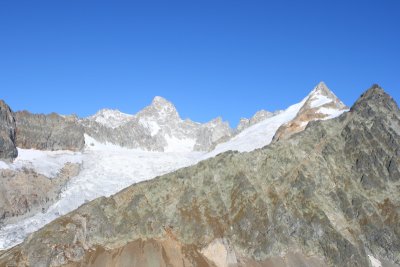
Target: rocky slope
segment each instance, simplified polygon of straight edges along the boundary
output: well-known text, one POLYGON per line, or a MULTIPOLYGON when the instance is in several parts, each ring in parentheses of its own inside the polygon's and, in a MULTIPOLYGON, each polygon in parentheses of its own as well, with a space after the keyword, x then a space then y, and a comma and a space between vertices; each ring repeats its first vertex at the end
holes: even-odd
POLYGON ((44 211, 58 198, 62 188, 63 188, 70 178, 75 176, 79 173, 80 165, 78 164, 67 163, 53 179, 36 172, 32 169, 16 170, 0 169, 0 227, 4 224, 11 223, 19 220, 24 217, 40 212, 44 211))
POLYGON ((71 116, 63 117, 55 113, 47 114, 49 115, 39 114, 33 114, 27 111, 15 112, 14 114, 16 121, 16 147, 43 150, 64 150, 79 151, 84 148, 84 130, 77 122, 77 117, 71 116))
POLYGON ((339 116, 343 112, 348 110, 348 107, 341 102, 329 89, 323 82, 320 82, 313 90, 309 95, 307 99, 302 107, 297 114, 295 118, 288 122, 282 125, 277 131, 273 139, 275 141, 281 139, 285 139, 289 137, 294 134, 304 130, 310 121, 320 120, 324 120, 332 118, 339 116))
POLYGON ((249 153, 228 152, 198 164, 152 180, 134 185, 109 198, 99 198, 56 220, 33 234, 22 244, 0 254, 0 266, 14 265, 23 266, 232 266, 371 266, 372 261, 388 266, 400 266, 400 226, 399 222, 400 202, 400 112, 395 102, 377 85, 365 93, 348 112, 335 119, 324 121, 311 122, 304 131, 287 139, 249 153))
POLYGON ((11 161, 18 156, 18 152, 15 145, 15 135, 16 135, 15 131, 16 125, 14 116, 12 111, 8 105, 2 100, 0 100, 0 160, 11 161))

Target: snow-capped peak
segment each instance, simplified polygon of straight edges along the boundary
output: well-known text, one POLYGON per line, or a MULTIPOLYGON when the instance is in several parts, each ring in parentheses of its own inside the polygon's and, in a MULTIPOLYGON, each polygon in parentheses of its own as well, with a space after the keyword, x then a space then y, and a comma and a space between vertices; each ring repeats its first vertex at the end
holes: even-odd
POLYGON ((155 96, 151 104, 135 115, 140 118, 147 117, 151 117, 156 119, 167 120, 176 119, 180 120, 179 114, 178 113, 174 105, 169 101, 162 97, 158 96, 155 96))
POLYGON ((310 95, 313 94, 320 94, 325 95, 331 93, 332 93, 325 83, 322 81, 318 83, 310 93, 310 95))
POLYGON ((274 137, 274 140, 279 140, 288 138, 294 134, 304 130, 310 121, 321 120, 325 120, 329 119, 334 118, 340 115, 344 112, 348 110, 348 107, 336 97, 336 95, 331 91, 329 89, 324 82, 320 82, 309 94, 306 98, 303 105, 297 114, 295 118, 288 122, 282 125, 277 131, 274 137))
POLYGON ((95 114, 89 117, 88 118, 88 119, 96 122, 108 127, 112 128, 116 128, 126 123, 131 120, 134 116, 129 114, 123 113, 120 111, 116 109, 101 109, 95 114))
MULTIPOLYGON (((333 113, 333 110, 346 110, 347 108, 331 90, 327 87, 325 83, 321 81, 310 93, 307 97, 307 100, 301 110, 310 109, 322 109, 320 108, 330 109, 333 113)), ((324 110, 314 110, 317 112, 324 114, 324 110)))

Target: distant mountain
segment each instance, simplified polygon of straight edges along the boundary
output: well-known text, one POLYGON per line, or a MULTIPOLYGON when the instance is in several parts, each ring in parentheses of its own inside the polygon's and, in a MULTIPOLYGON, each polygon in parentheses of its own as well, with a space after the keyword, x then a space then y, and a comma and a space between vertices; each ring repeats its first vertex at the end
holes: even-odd
POLYGON ((128 114, 120 112, 119 110, 114 109, 101 109, 95 114, 87 118, 87 119, 98 123, 110 128, 116 128, 130 121, 133 117, 133 115, 128 114))
POLYGON ((277 131, 274 137, 274 140, 277 140, 290 137, 290 136, 303 130, 304 130, 310 121, 321 120, 325 120, 337 117, 344 112, 348 111, 348 107, 340 101, 326 85, 321 81, 312 91, 308 96, 304 104, 298 112, 295 118, 288 122, 282 125, 277 131))
POLYGON ((255 113, 253 117, 249 119, 245 118, 241 118, 239 123, 237 127, 237 131, 239 132, 242 131, 247 128, 264 120, 272 117, 277 115, 283 111, 270 112, 265 110, 260 110, 255 113))
MULTIPOLYGON (((260 149, 247 153, 227 152, 187 168, 144 182, 133 185, 112 196, 99 198, 62 217, 55 220, 28 237, 22 244, 0 253, 0 266, 123 266, 127 264, 137 266, 234 266, 238 267, 251 266, 400 266, 399 188, 400 174, 400 110, 392 98, 375 85, 360 97, 350 110, 331 120, 313 121, 300 133, 289 136, 260 149)), ((295 119, 303 107, 314 109, 331 101, 333 97, 314 91, 301 102, 285 110, 273 126, 295 119)), ((325 118, 338 113, 329 111, 323 114, 325 118)), ((258 127, 263 128, 264 124, 260 122, 258 127)))
POLYGON ((80 121, 88 135, 101 142, 105 143, 107 142, 129 148, 133 148, 154 151, 176 152, 207 151, 213 147, 221 140, 225 140, 233 134, 227 122, 223 122, 220 118, 216 119, 204 124, 194 122, 190 120, 182 120, 173 104, 164 98, 158 96, 153 99, 151 104, 136 114, 132 115, 125 114, 115 110, 102 110, 94 115, 80 121))
POLYGON ((215 149, 207 155, 216 155, 219 153, 230 150, 236 150, 241 152, 250 151, 268 145, 273 139, 278 140, 279 138, 288 137, 293 134, 304 130, 307 125, 310 121, 331 119, 340 115, 348 109, 328 88, 322 81, 300 102, 291 106, 284 111, 270 112, 262 110, 256 113, 254 117, 249 120, 243 120, 238 129, 239 133, 226 142, 218 144, 215 149))
POLYGON ((164 98, 156 96, 150 105, 134 115, 125 114, 115 110, 102 110, 90 117, 80 120, 87 134, 101 142, 107 142, 125 147, 156 151, 178 152, 201 151, 208 151, 215 155, 221 152, 229 150, 248 151, 267 145, 272 141, 273 137, 277 140, 303 130, 309 121, 334 118, 348 109, 321 81, 303 101, 290 107, 284 111, 271 112, 263 110, 259 111, 251 118, 241 120, 235 132, 227 123, 218 118, 204 124, 194 122, 190 120, 182 120, 173 104, 164 98))
MULTIPOLYGON (((258 111, 251 119, 242 119, 236 130, 231 129, 228 123, 219 118, 206 123, 199 123, 181 119, 174 105, 166 99, 158 96, 154 98, 151 104, 136 114, 129 114, 123 113, 118 110, 104 109, 89 117, 80 119, 74 116, 61 116, 54 113, 46 115, 42 114, 32 114, 26 111, 13 113, 11 110, 8 115, 3 118, 3 146, 11 144, 8 140, 13 140, 14 145, 13 150, 16 154, 16 146, 43 150, 84 150, 84 134, 103 144, 109 143, 123 147, 148 151, 182 152, 199 151, 209 152, 214 155, 227 150, 249 151, 269 144, 273 137, 276 141, 303 130, 309 122, 314 120, 334 118, 348 109, 321 81, 304 100, 283 111, 270 112, 264 110, 258 111), (6 122, 7 116, 15 121, 14 135, 8 132, 10 122, 6 122)), ((12 152, 3 153, 3 158, 12 159, 12 152)), ((4 151, 11 151, 9 147, 4 147, 4 151)), ((3 114, 7 110, 6 105, 3 114)))

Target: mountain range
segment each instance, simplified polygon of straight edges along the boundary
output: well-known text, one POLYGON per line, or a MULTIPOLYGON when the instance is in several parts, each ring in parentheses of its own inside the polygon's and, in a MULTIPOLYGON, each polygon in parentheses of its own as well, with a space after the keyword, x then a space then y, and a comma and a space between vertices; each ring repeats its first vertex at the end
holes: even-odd
POLYGON ((136 114, 124 114, 117 110, 104 109, 87 118, 54 114, 45 115, 12 111, 4 102, 0 102, 0 157, 4 160, 0 165, 0 190, 9 191, 8 198, 1 201, 0 246, 6 251, 0 252, 0 266, 328 266, 400 266, 399 186, 400 176, 400 112, 395 101, 376 85, 364 93, 349 110, 321 81, 304 99, 282 111, 270 112, 262 110, 249 119, 242 119, 235 130, 220 118, 203 124, 181 119, 173 104, 161 97, 155 97, 151 104, 136 114), (46 184, 50 197, 41 189, 30 188, 29 192, 22 192, 21 184, 38 176, 57 182, 46 184), (18 178, 19 183, 10 183, 10 175, 18 178))

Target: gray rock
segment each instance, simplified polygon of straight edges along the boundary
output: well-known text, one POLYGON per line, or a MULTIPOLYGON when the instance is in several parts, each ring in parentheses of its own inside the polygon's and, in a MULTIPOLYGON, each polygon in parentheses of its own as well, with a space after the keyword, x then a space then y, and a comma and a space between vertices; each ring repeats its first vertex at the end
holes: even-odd
POLYGON ((73 116, 64 117, 54 113, 46 115, 42 114, 34 114, 24 111, 14 113, 16 121, 16 145, 22 148, 44 150, 66 150, 79 151, 83 149, 85 144, 84 141, 84 131, 82 126, 78 122, 77 118, 73 116))
POLYGON ((255 113, 253 117, 249 119, 245 118, 241 118, 236 130, 238 132, 240 132, 245 129, 264 120, 279 114, 283 111, 279 111, 271 112, 264 110, 260 110, 255 113))
POLYGON ((11 161, 18 156, 18 152, 15 145, 15 140, 16 130, 15 132, 16 125, 12 110, 10 108, 3 100, 0 100, 0 159, 2 160, 11 161))

